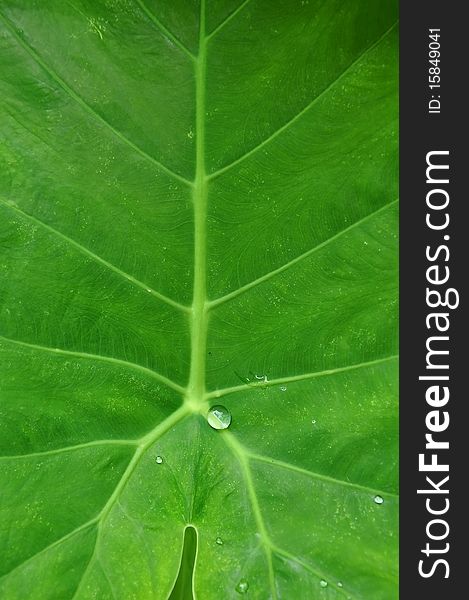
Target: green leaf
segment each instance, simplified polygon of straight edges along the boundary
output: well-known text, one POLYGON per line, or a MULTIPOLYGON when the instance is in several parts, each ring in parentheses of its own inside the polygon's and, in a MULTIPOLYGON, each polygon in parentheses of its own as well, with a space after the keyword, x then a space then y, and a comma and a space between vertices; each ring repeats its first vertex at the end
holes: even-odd
POLYGON ((193 597, 200 599, 397 599, 397 361, 396 357, 397 251, 397 34, 395 1, 341 0, 193 0, 2 0, 0 7, 1 80, 0 269, 0 474, 0 597, 5 600, 158 600, 193 597), (232 417, 230 428, 218 431, 207 425, 206 413, 213 404, 226 406, 232 417))

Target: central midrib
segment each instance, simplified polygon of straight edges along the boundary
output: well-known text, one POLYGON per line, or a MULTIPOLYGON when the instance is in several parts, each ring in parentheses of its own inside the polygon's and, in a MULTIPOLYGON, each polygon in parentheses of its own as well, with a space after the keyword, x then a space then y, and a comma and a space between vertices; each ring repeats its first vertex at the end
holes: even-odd
POLYGON ((191 358, 189 380, 187 390, 186 403, 194 409, 201 408, 204 401, 205 389, 205 371, 208 311, 206 284, 206 226, 207 204, 207 188, 208 182, 205 166, 205 84, 206 54, 205 25, 205 0, 201 0, 200 11, 199 40, 199 50, 195 65, 196 107, 196 169, 193 193, 194 215, 194 277, 193 300, 191 310, 191 358))

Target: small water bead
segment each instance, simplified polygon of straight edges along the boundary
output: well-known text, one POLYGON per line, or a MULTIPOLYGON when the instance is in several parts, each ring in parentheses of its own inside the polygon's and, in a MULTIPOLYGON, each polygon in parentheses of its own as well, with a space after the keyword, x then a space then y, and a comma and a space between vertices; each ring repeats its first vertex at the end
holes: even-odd
POLYGON ((316 420, 313 419, 311 422, 314 426, 316 424, 316 420))
POLYGON ((241 580, 236 587, 236 591, 241 594, 244 594, 248 592, 249 586, 248 582, 245 580, 241 580))
POLYGON ((328 582, 322 579, 321 581, 320 579, 320 584, 319 582, 320 587, 325 588, 328 586, 328 582))
POLYGON ((255 378, 258 380, 264 380, 266 376, 259 374, 255 374, 255 378))
POLYGON ((285 390, 286 392, 287 388, 285 385, 281 385, 283 386, 280 386, 280 390, 284 392, 285 390))
POLYGON ((217 545, 223 545, 224 542, 223 541, 220 537, 217 537, 216 540, 215 539, 217 545))
POLYGON ((343 584, 340 580, 338 583, 337 581, 337 586, 340 588, 344 587, 343 586, 343 584))
POLYGON ((211 427, 217 430, 221 430, 226 429, 230 426, 232 418, 230 413, 226 407, 219 405, 215 405, 209 409, 207 416, 207 421, 211 427))
POLYGON ((379 495, 376 495, 374 498, 374 502, 379 505, 383 504, 384 503, 384 499, 379 495))
POLYGON ((155 458, 157 464, 161 464, 163 463, 163 459, 162 456, 158 456, 160 455, 156 456, 156 460, 155 458))

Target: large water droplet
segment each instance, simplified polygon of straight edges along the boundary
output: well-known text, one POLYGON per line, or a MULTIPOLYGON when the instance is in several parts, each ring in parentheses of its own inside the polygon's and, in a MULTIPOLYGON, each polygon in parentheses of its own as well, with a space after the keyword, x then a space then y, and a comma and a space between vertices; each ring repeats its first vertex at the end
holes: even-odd
POLYGON ((219 430, 226 429, 230 426, 231 422, 231 414, 226 407, 219 405, 215 405, 209 409, 207 417, 207 421, 212 428, 219 430))
POLYGON ((321 580, 320 581, 320 587, 325 588, 328 586, 328 582, 323 579, 321 580))
POLYGON ((249 585, 247 581, 245 580, 241 580, 236 587, 236 591, 241 594, 245 594, 248 590, 249 589, 249 585))
POLYGON ((384 499, 379 495, 376 495, 374 498, 374 502, 379 505, 384 503, 384 499))
POLYGON ((224 542, 223 542, 222 538, 218 537, 216 539, 216 544, 219 545, 223 545, 224 542))
POLYGON ((155 458, 157 464, 161 464, 163 463, 163 459, 160 455, 156 456, 156 460, 155 458))

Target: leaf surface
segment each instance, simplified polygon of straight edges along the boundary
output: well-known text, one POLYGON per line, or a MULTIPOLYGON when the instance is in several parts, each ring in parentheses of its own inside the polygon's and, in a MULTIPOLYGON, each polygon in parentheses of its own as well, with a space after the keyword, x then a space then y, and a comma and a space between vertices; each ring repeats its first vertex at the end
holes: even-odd
POLYGON ((198 599, 397 599, 397 241, 397 10, 395 1, 244 0, 69 0, 3 0, 0 4, 2 168, 0 178, 0 475, 0 598, 7 600, 160 600, 191 597, 190 581, 194 552, 193 596, 198 599), (217 403, 231 411, 232 425, 217 432, 206 423, 207 409, 217 403))

